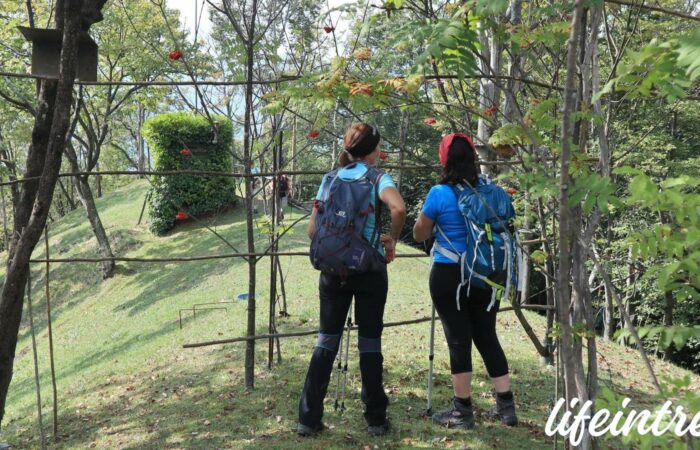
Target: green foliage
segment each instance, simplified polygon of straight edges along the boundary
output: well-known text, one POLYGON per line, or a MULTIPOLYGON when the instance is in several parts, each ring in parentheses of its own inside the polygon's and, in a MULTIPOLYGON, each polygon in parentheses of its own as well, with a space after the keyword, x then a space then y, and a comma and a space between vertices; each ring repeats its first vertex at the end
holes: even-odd
MULTIPOLYGON (((659 409, 651 409, 652 414, 647 424, 651 423, 656 419, 661 406, 667 401, 672 401, 670 410, 659 421, 658 429, 664 430, 672 418, 676 417, 673 429, 677 423, 676 407, 683 407, 688 416, 685 426, 693 419, 693 414, 700 411, 700 396, 697 391, 693 389, 690 377, 686 376, 682 378, 665 379, 661 384, 662 392, 654 395, 650 398, 659 409)), ((628 435, 619 437, 628 448, 634 448, 642 450, 648 450, 658 448, 681 450, 688 448, 685 438, 669 431, 658 436, 648 432, 644 433, 639 433, 637 425, 630 430, 628 435)), ((634 405, 622 406, 624 397, 605 387, 600 390, 596 404, 597 410, 606 409, 612 413, 622 412, 626 418, 636 409, 634 405)), ((614 439, 607 433, 603 439, 610 440, 614 439)))
POLYGON ((610 178, 604 177, 595 172, 586 171, 574 178, 573 188, 570 190, 569 205, 573 206, 583 202, 583 210, 585 214, 590 214, 596 206, 604 213, 608 214, 610 203, 620 206, 621 202, 613 196, 616 186, 610 178))
MULTIPOLYGON (((219 123, 219 129, 216 138, 207 118, 187 113, 166 113, 151 118, 145 123, 143 131, 151 149, 154 159, 154 170, 159 171, 190 170, 232 172, 231 151, 232 126, 229 120, 221 115, 213 118, 219 123), (190 151, 191 155, 183 155, 179 152, 186 149, 190 151)), ((149 206, 151 221, 151 231, 158 235, 164 234, 175 226, 177 213, 182 210, 189 216, 196 216, 235 204, 233 179, 229 177, 208 177, 179 175, 177 176, 154 177, 149 206)))
POLYGON ((394 33, 393 46, 400 49, 407 41, 424 49, 417 57, 413 69, 417 73, 433 72, 430 66, 434 63, 443 66, 445 72, 462 77, 473 74, 477 71, 477 57, 478 37, 474 17, 469 14, 465 8, 459 8, 452 17, 438 19, 434 21, 409 22, 394 33))
MULTIPOLYGON (((658 338, 658 344, 660 348, 665 349, 675 345, 676 350, 681 350, 687 343, 691 339, 695 339, 700 340, 700 325, 692 326, 655 326, 639 327, 638 332, 640 338, 658 338)), ((622 339, 627 339, 631 338, 631 333, 626 329, 622 329, 617 332, 617 336, 622 339)))
POLYGON ((700 184, 700 180, 689 177, 668 178, 659 186, 646 175, 635 169, 621 168, 618 173, 635 174, 629 185, 630 195, 625 199, 626 203, 649 211, 667 219, 630 235, 629 240, 635 257, 644 258, 652 263, 644 277, 654 277, 662 292, 674 290, 679 299, 700 299, 700 227, 700 195, 692 190, 700 184))
POLYGON ((528 134, 520 124, 514 123, 506 123, 494 132, 489 139, 489 143, 494 146, 501 145, 519 145, 531 143, 528 134))
POLYGON ((638 51, 628 50, 626 56, 626 60, 620 65, 617 77, 609 81, 598 95, 599 97, 614 90, 628 92, 631 98, 651 95, 653 90, 660 95, 672 101, 685 95, 688 88, 700 75, 700 28, 696 28, 693 32, 684 37, 664 40, 654 39, 638 51))

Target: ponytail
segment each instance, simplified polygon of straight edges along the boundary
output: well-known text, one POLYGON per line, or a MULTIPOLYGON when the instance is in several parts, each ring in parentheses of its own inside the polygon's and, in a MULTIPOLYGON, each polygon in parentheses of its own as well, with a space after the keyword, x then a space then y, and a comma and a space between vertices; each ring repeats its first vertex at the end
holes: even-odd
POLYGON ((344 167, 350 164, 352 161, 348 152, 344 150, 340 152, 339 159, 339 167, 344 167))

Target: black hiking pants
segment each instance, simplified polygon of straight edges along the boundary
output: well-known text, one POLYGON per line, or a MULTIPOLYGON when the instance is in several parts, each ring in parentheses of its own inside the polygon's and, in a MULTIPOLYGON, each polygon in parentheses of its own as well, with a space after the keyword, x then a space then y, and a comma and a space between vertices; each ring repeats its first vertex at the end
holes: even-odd
POLYGON ((466 285, 460 291, 460 311, 456 305, 456 292, 461 280, 460 265, 452 263, 433 263, 430 278, 430 291, 432 299, 442 323, 449 350, 451 371, 452 374, 472 372, 472 341, 482 357, 490 378, 496 378, 509 373, 507 359, 496 334, 496 318, 499 307, 499 301, 487 312, 488 305, 491 301, 491 289, 482 289, 472 286, 468 298, 466 285))
POLYGON ((385 422, 388 399, 384 391, 382 375, 383 367, 383 357, 381 351, 381 338, 383 327, 383 314, 387 296, 388 284, 386 271, 365 273, 351 276, 342 285, 340 277, 321 273, 319 284, 320 308, 320 330, 312 356, 299 403, 299 422, 312 428, 320 423, 323 413, 323 403, 328 387, 352 299, 355 298, 354 319, 359 329, 357 344, 359 351, 360 367, 362 382, 361 398, 365 406, 364 417, 369 425, 380 425, 385 422))

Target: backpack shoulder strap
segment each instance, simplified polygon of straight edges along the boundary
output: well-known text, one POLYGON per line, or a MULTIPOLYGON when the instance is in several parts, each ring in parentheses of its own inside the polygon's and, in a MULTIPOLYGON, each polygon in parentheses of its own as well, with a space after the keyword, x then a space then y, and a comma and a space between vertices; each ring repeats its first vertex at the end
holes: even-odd
POLYGON ((338 175, 339 169, 336 169, 332 171, 325 174, 322 180, 323 186, 323 190, 321 196, 321 201, 326 201, 329 195, 331 187, 338 175))
POLYGON ((374 187, 375 195, 374 203, 375 205, 375 224, 372 236, 370 242, 373 246, 379 241, 382 227, 381 219, 382 209, 382 202, 379 196, 379 186, 381 179, 385 173, 384 171, 375 167, 368 166, 367 171, 364 176, 370 181, 374 187))

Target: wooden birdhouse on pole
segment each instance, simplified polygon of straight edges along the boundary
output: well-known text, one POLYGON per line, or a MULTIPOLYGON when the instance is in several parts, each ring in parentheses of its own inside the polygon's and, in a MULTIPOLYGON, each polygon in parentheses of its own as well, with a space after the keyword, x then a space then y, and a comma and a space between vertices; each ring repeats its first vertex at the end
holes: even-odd
MULTIPOLYGON (((32 42, 32 59, 31 74, 37 76, 58 79, 59 70, 62 41, 62 31, 55 29, 46 29, 23 27, 19 26, 19 30, 28 41, 32 42)), ((82 32, 79 39, 77 78, 82 81, 97 81, 97 64, 98 46, 87 32, 82 32)))

